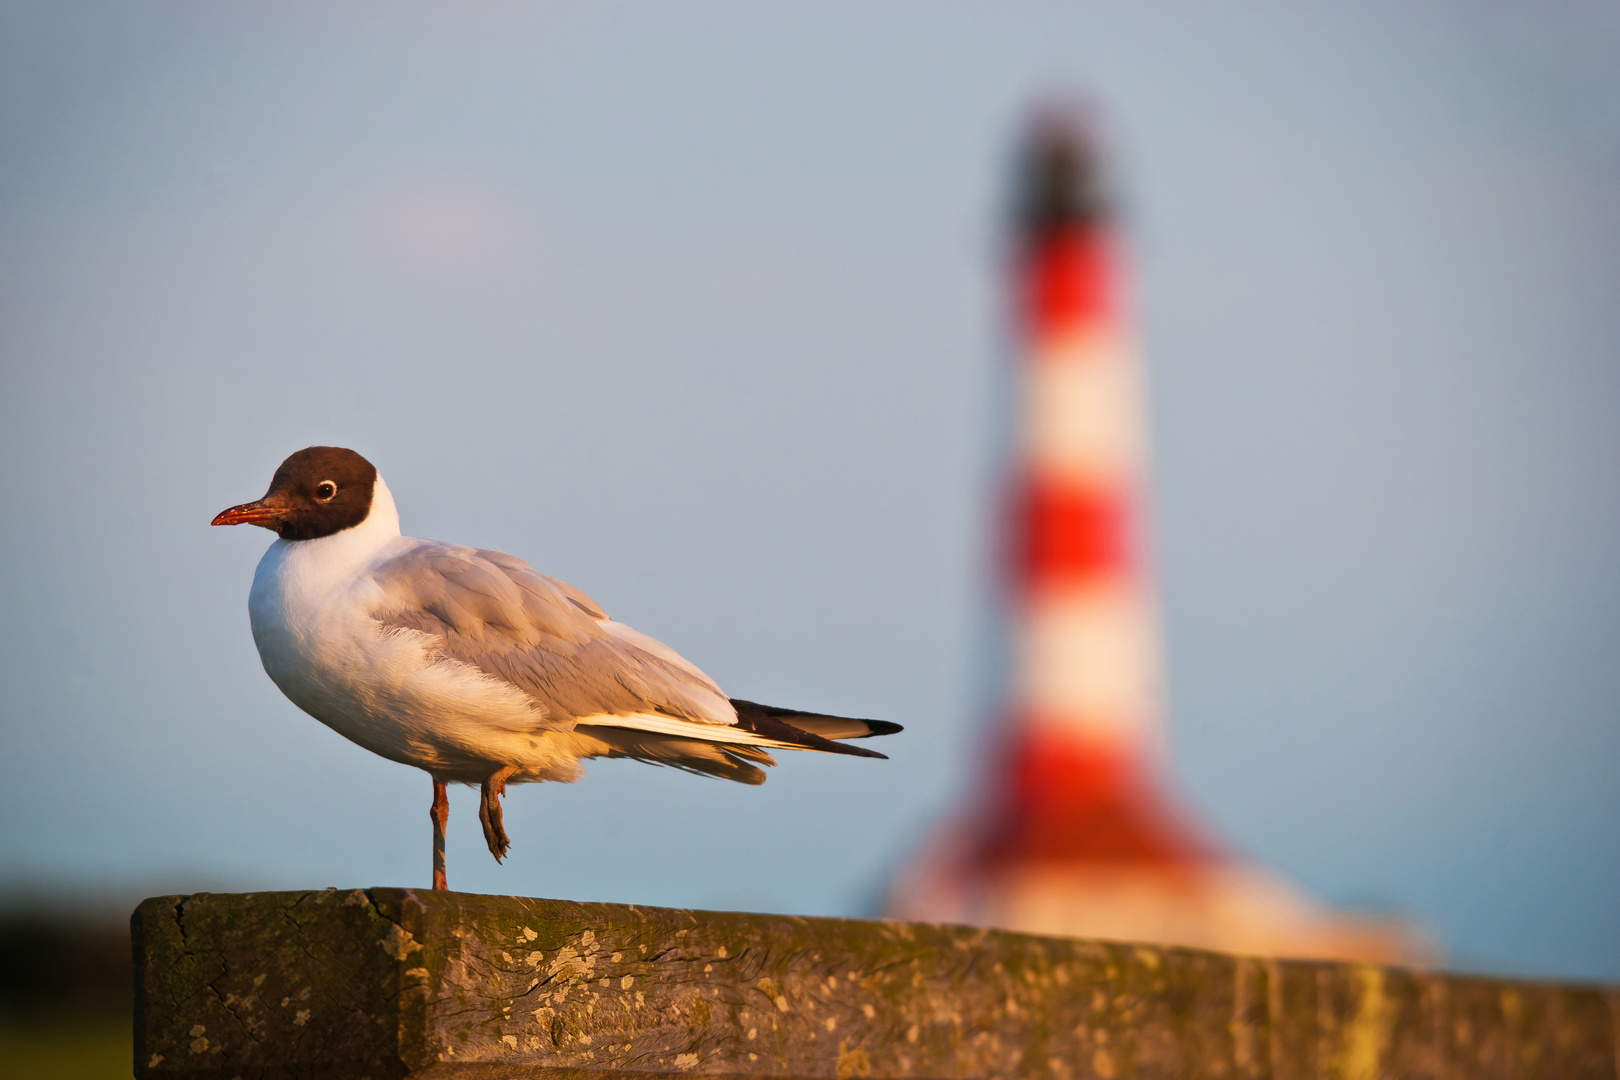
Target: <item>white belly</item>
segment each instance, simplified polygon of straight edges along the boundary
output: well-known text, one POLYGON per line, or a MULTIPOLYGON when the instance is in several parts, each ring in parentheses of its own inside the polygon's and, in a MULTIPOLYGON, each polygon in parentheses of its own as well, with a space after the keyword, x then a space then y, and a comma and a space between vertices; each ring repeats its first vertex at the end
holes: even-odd
POLYGON ((541 712, 522 691, 467 664, 434 654, 432 637, 412 630, 387 629, 369 617, 368 557, 358 566, 321 540, 275 543, 259 563, 249 601, 252 633, 267 674, 294 704, 348 739, 381 756, 430 771, 444 779, 478 782, 505 764, 522 770, 513 780, 574 780, 581 774, 577 759, 607 749, 589 736, 540 729, 541 712))

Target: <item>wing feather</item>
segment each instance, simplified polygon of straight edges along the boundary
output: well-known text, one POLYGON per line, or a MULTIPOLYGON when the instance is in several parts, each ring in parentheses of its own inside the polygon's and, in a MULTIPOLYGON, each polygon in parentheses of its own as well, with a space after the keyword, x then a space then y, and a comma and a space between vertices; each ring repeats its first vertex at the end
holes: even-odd
POLYGON ((380 595, 370 614, 383 627, 421 632, 433 638, 436 651, 446 658, 471 665, 524 691, 545 714, 544 727, 570 728, 583 717, 605 714, 663 714, 708 726, 733 725, 736 711, 714 682, 668 647, 610 619, 589 596, 504 553, 422 541, 377 566, 372 574, 380 595))

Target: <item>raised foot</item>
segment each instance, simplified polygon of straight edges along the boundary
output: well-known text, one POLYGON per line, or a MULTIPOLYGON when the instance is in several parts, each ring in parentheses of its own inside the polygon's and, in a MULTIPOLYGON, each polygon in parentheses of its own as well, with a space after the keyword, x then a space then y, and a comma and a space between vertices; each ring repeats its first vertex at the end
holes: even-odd
POLYGON ((505 792, 507 779, 517 770, 511 767, 503 767, 484 781, 481 786, 479 817, 489 850, 498 862, 502 861, 510 846, 510 841, 504 829, 501 799, 505 792))

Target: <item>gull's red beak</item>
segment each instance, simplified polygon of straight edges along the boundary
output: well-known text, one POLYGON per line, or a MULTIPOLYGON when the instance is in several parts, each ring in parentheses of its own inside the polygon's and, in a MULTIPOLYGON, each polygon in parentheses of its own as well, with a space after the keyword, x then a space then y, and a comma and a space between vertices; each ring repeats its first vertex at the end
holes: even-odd
POLYGON ((211 522, 212 526, 247 524, 257 524, 270 527, 269 523, 289 513, 289 507, 269 505, 265 499, 231 507, 219 513, 211 522))

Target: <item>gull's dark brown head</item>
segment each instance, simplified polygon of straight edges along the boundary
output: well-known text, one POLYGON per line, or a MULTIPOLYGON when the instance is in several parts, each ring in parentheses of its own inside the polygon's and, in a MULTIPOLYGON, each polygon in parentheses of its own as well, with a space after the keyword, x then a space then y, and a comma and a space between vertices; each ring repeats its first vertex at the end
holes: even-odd
POLYGON ((275 472, 266 496, 256 501, 231 507, 213 518, 212 525, 255 524, 270 529, 286 540, 309 540, 329 536, 362 523, 370 513, 378 470, 359 454, 345 448, 316 446, 303 449, 289 456, 275 472))

